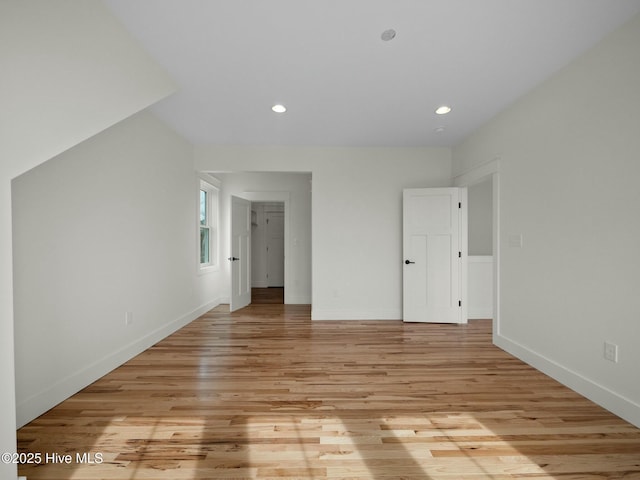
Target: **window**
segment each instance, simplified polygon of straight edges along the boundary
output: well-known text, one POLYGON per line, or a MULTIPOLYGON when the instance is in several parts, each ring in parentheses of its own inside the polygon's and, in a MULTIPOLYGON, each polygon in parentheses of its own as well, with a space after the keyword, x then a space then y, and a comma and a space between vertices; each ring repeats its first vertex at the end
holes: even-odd
POLYGON ((218 218, 218 191, 213 185, 201 180, 199 194, 199 264, 201 268, 212 267, 217 266, 218 260, 218 230, 217 226, 218 218))

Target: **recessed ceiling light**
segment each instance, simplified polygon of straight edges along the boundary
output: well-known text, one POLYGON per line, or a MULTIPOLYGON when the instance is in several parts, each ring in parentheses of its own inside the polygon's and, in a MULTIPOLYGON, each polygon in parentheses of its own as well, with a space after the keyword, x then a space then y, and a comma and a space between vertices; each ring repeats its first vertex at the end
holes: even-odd
POLYGON ((436 114, 441 115, 448 114, 452 109, 451 107, 446 105, 441 105, 443 106, 438 107, 435 111, 436 114))
POLYGON ((384 41, 389 41, 395 38, 396 34, 396 31, 392 29, 387 29, 389 30, 385 30, 381 35, 381 39, 384 41))
POLYGON ((272 111, 276 113, 283 113, 287 110, 285 106, 281 104, 277 104, 272 107, 272 111))

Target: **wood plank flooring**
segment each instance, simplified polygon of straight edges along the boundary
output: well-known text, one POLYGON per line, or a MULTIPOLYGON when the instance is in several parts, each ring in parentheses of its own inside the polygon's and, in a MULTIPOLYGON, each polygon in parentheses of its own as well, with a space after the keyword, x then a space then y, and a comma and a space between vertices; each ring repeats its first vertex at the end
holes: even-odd
POLYGON ((284 288, 280 287, 270 287, 268 288, 252 288, 251 299, 251 303, 255 305, 258 304, 284 304, 284 288))
POLYGON ((72 454, 71 464, 51 463, 20 467, 19 472, 30 480, 59 479, 388 479, 463 480, 532 478, 563 479, 640 479, 640 431, 492 345, 490 321, 472 321, 467 325, 407 324, 397 321, 310 322, 309 306, 252 305, 230 315, 227 305, 218 307, 72 397, 18 431, 19 452, 72 454), (103 463, 79 463, 76 453, 103 454, 103 463))

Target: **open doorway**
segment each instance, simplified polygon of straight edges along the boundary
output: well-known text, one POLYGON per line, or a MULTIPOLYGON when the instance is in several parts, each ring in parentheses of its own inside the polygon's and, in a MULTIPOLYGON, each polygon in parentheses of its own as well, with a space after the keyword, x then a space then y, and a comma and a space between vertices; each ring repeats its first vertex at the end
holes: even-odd
MULTIPOLYGON (((468 187, 468 193, 473 197, 469 199, 469 209, 474 201, 473 194, 470 190, 473 186, 478 185, 480 190, 485 190, 485 197, 488 201, 490 190, 491 207, 490 219, 487 210, 487 200, 483 201, 485 214, 479 217, 484 217, 482 229, 491 224, 491 273, 490 278, 484 280, 484 285, 490 285, 492 298, 490 315, 485 316, 491 318, 494 342, 500 334, 500 213, 499 209, 500 199, 500 189, 499 156, 476 168, 454 177, 454 186, 468 187)), ((477 251, 475 247, 479 244, 474 240, 469 241, 470 253, 477 251), (474 250, 470 250, 472 241, 474 245, 474 250)), ((469 291, 472 286, 468 285, 469 291)), ((471 291, 469 295, 471 301, 471 291)))
POLYGON ((468 187, 468 302, 468 319, 493 319, 493 191, 493 180, 491 176, 482 181, 468 187))
MULTIPOLYGON (((284 304, 311 304, 311 251, 312 175, 308 172, 209 172, 220 181, 220 191, 221 207, 220 211, 221 251, 222 258, 231 257, 231 197, 243 198, 252 204, 284 205, 284 259, 283 263, 284 275, 283 290, 284 304)), ((232 261, 221 262, 221 279, 229 278, 221 297, 232 299, 232 286, 236 284, 233 279, 232 261)), ((257 223, 258 210, 249 207, 249 223, 257 223), (253 218, 252 210, 256 210, 256 217, 253 218)), ((249 281, 247 287, 249 291, 254 284, 253 279, 254 268, 249 268, 249 281)), ((254 234, 255 226, 249 226, 249 231, 254 234)), ((250 267, 253 263, 249 260, 250 267)))
POLYGON ((285 211, 284 202, 251 202, 251 231, 252 252, 251 257, 252 285, 252 303, 284 303, 285 271, 285 235, 284 231, 285 211))

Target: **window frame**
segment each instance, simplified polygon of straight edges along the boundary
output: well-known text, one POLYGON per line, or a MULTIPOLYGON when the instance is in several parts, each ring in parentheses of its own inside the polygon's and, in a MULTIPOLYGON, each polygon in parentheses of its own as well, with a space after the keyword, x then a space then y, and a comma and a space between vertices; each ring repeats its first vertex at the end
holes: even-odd
POLYGON ((198 183, 197 204, 197 260, 198 270, 202 273, 219 269, 219 188, 208 180, 200 178, 198 183), (208 244, 209 254, 208 262, 202 262, 202 228, 208 229, 209 233, 209 240, 208 244), (205 206, 205 219, 202 224, 202 203, 201 196, 203 191, 206 195, 205 206))

